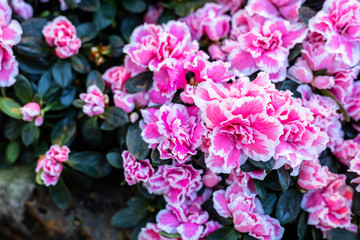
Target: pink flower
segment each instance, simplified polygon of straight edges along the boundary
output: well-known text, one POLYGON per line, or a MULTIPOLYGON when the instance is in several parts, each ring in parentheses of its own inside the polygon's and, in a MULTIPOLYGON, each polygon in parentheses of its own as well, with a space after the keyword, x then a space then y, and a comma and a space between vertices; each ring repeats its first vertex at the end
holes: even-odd
POLYGON ((159 18, 163 12, 164 7, 163 6, 161 3, 159 3, 154 6, 150 5, 144 17, 144 22, 150 24, 156 24, 159 18))
MULTIPOLYGON (((247 77, 242 77, 238 79, 236 83, 223 85, 219 83, 213 83, 209 80, 198 84, 196 96, 193 97, 196 105, 200 108, 202 114, 202 118, 210 131, 209 138, 211 142, 209 150, 209 155, 205 159, 205 163, 210 170, 216 173, 230 173, 231 169, 238 168, 249 157, 256 161, 267 161, 272 157, 279 142, 279 138, 283 131, 282 126, 279 122, 276 117, 267 115, 267 108, 268 104, 271 100, 269 94, 266 93, 263 87, 256 84, 259 78, 265 77, 264 74, 259 74, 258 79, 251 83, 247 77)), ((267 80, 270 84, 268 77, 267 80)))
POLYGON ((21 17, 26 20, 31 18, 33 15, 33 9, 31 5, 27 3, 23 0, 12 0, 11 3, 12 6, 15 12, 21 17))
POLYGON ((301 58, 298 58, 293 66, 291 66, 288 70, 288 72, 289 78, 297 82, 304 83, 310 83, 312 82, 314 78, 312 70, 310 68, 305 60, 301 58))
POLYGON ((49 187, 51 185, 56 185, 62 171, 62 164, 53 159, 48 157, 43 156, 38 160, 36 170, 34 171, 38 172, 41 171, 40 176, 41 179, 45 185, 45 186, 49 187))
POLYGON ((152 148, 156 147, 159 150, 161 159, 166 159, 170 158, 175 160, 180 163, 184 163, 190 160, 191 156, 197 153, 197 149, 201 144, 201 137, 203 134, 205 129, 203 125, 200 121, 198 110, 196 107, 185 107, 184 105, 176 104, 172 104, 170 105, 164 105, 152 115, 150 115, 148 110, 142 110, 142 114, 147 125, 141 134, 145 142, 149 143, 152 148))
MULTIPOLYGON (((60 9, 63 11, 67 10, 68 8, 67 4, 66 4, 65 0, 59 0, 60 4, 60 9)), ((50 0, 39 0, 42 2, 47 2, 50 0)), ((76 0, 76 3, 80 3, 82 1, 80 0, 76 0)))
POLYGON ((340 145, 336 146, 334 151, 333 152, 334 155, 338 158, 340 162, 346 166, 349 166, 351 161, 356 155, 360 150, 360 135, 359 135, 354 139, 344 140, 340 145))
POLYGON ((345 104, 344 104, 346 109, 348 113, 355 121, 359 121, 360 119, 360 81, 355 81, 353 84, 353 90, 351 94, 351 95, 346 96, 344 100, 345 104))
POLYGON ((223 14, 228 10, 224 6, 219 4, 213 3, 206 3, 204 6, 185 18, 181 19, 181 21, 185 22, 189 27, 192 38, 198 40, 205 34, 210 40, 216 41, 222 38, 227 36, 230 30, 230 20, 231 20, 230 16, 223 14))
POLYGON ((213 193, 213 197, 214 207, 220 216, 227 218, 233 218, 235 229, 242 233, 249 233, 249 235, 258 239, 275 240, 281 240, 284 230, 281 226, 278 220, 263 214, 261 203, 255 199, 255 195, 250 192, 245 186, 236 181, 225 190, 219 190, 213 193))
MULTIPOLYGON (((355 183, 360 184, 360 157, 360 151, 350 162, 350 166, 348 171, 353 172, 355 172, 359 177, 355 178, 351 181, 351 183, 355 183)), ((356 191, 360 192, 360 186, 359 184, 356 188, 356 191)))
MULTIPOLYGON (((167 240, 169 239, 165 237, 160 234, 161 230, 162 231, 158 226, 158 224, 154 223, 147 223, 145 227, 142 228, 138 236, 138 240, 167 240)), ((172 238, 175 240, 182 240, 179 238, 172 238)))
POLYGON ((59 16, 52 21, 47 23, 43 28, 42 32, 48 45, 55 48, 55 52, 58 57, 62 59, 68 58, 72 56, 77 54, 79 49, 81 46, 81 40, 77 37, 76 32, 76 28, 67 18, 63 16, 59 16))
POLYGON ((117 90, 121 90, 123 91, 125 90, 124 87, 125 82, 131 77, 131 73, 123 66, 115 66, 106 70, 102 77, 104 80, 106 85, 112 89, 113 91, 117 90))
POLYGON ((23 120, 29 122, 30 122, 33 120, 35 120, 35 126, 41 126, 43 123, 43 118, 41 115, 41 108, 39 104, 35 102, 30 102, 25 105, 20 109, 21 113, 23 116, 23 120))
POLYGON ((242 0, 217 0, 217 1, 224 9, 229 10, 230 10, 230 13, 233 14, 238 10, 239 10, 244 1, 242 0))
POLYGON ((327 185, 327 169, 325 170, 326 167, 322 167, 318 161, 303 161, 300 168, 298 180, 298 185, 302 188, 308 190, 312 190, 324 187, 327 185))
POLYGON ((226 58, 226 54, 222 51, 220 46, 215 44, 213 44, 209 46, 208 50, 210 55, 212 59, 216 60, 220 60, 224 61, 226 58))
POLYGON ((8 3, 8 1, 1 1, 0 4, 0 26, 6 26, 10 23, 12 14, 12 11, 8 3))
POLYGON ((115 106, 123 109, 126 113, 130 113, 134 110, 136 106, 138 106, 142 107, 147 105, 149 101, 147 100, 145 91, 142 91, 134 94, 130 94, 125 91, 119 90, 115 90, 113 95, 114 101, 115 106))
POLYGON ((154 171, 148 159, 143 160, 139 160, 134 157, 129 151, 123 151, 122 155, 124 171, 125 178, 126 182, 130 185, 133 185, 140 182, 146 182, 150 179, 149 178, 153 176, 154 171))
POLYGON ((105 106, 108 102, 108 96, 103 94, 101 90, 94 84, 94 85, 89 86, 87 90, 87 93, 81 93, 79 98, 85 102, 85 104, 83 107, 83 112, 89 116, 92 117, 94 116, 103 114, 105 110, 105 106))
POLYGON ((222 178, 215 173, 214 173, 208 169, 207 169, 204 174, 202 178, 202 180, 205 186, 209 188, 211 188, 215 186, 220 182, 222 178))
POLYGON ((292 21, 297 21, 299 18, 299 14, 298 10, 303 2, 300 0, 265 0, 259 1, 253 0, 249 0, 245 8, 251 14, 249 15, 258 14, 267 18, 275 18, 279 15, 283 16, 286 19, 292 21))
POLYGON ((178 166, 174 165, 161 165, 158 169, 153 176, 149 178, 148 182, 146 182, 144 186, 147 188, 150 193, 160 194, 164 195, 166 201, 173 204, 178 203, 183 203, 188 200, 193 201, 197 196, 197 192, 202 188, 202 184, 201 179, 202 170, 197 170, 191 165, 182 165, 178 166))
POLYGON ((326 43, 324 47, 326 51, 336 54, 341 60, 350 66, 354 66, 359 62, 360 58, 359 50, 360 46, 360 35, 358 31, 360 27, 360 3, 355 0, 326 0, 321 11, 318 12, 309 22, 309 28, 311 31, 321 33, 326 39, 326 43))
POLYGON ((268 20, 260 27, 254 27, 249 32, 239 35, 237 39, 238 41, 238 46, 230 56, 229 54, 229 60, 234 68, 235 68, 241 73, 249 75, 255 72, 259 69, 268 73, 274 73, 282 72, 275 81, 280 81, 284 79, 286 75, 285 69, 288 65, 287 57, 288 57, 290 49, 294 47, 296 43, 300 43, 306 36, 307 32, 304 24, 296 23, 291 24, 285 20, 268 20))
POLYGON ((324 168, 327 174, 325 187, 308 191, 303 197, 301 204, 302 208, 309 213, 308 224, 313 225, 323 231, 324 237, 326 231, 335 228, 343 228, 350 229, 354 226, 351 222, 351 216, 352 214, 351 209, 353 192, 351 188, 345 184, 346 175, 339 175, 329 172, 325 166, 324 168))
POLYGON ((51 146, 49 151, 47 151, 46 156, 46 157, 51 158, 57 161, 58 162, 62 163, 68 160, 69 152, 70 154, 70 149, 66 146, 64 146, 60 147, 60 146, 56 144, 51 146))

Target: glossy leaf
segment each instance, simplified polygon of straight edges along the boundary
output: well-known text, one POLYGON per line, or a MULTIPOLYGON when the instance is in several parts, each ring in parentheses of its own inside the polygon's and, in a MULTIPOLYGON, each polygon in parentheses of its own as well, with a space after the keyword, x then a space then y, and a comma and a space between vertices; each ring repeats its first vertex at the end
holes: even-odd
POLYGON ((126 113, 123 109, 116 107, 109 107, 111 108, 107 109, 104 115, 105 116, 105 120, 112 125, 118 127, 122 126, 128 123, 129 121, 128 117, 126 113))
POLYGON ((22 75, 18 75, 16 78, 16 83, 14 84, 14 88, 16 96, 24 103, 27 103, 32 101, 33 95, 33 89, 31 84, 27 78, 22 75))
POLYGON ((287 224, 292 222, 296 219, 300 212, 301 208, 300 206, 302 198, 302 195, 298 190, 294 189, 289 189, 289 190, 281 194, 281 195, 276 206, 276 210, 275 213, 276 217, 280 222, 283 226, 283 224, 287 224))
POLYGON ((14 100, 10 98, 6 97, 0 97, 0 110, 10 117, 17 119, 22 119, 22 115, 20 110, 21 106, 14 100))
POLYGON ((38 127, 35 126, 33 122, 29 122, 22 127, 21 134, 22 141, 25 146, 28 146, 32 144, 36 141, 37 141, 40 135, 40 131, 38 127))
POLYGON ((49 188, 50 195, 52 200, 55 204, 58 207, 63 210, 67 208, 70 204, 70 193, 67 187, 61 177, 60 177, 56 185, 49 188))
POLYGON ((72 71, 70 62, 64 61, 59 61, 53 66, 52 71, 52 75, 54 80, 60 87, 64 88, 70 85, 70 84, 72 80, 72 71))
POLYGON ((141 130, 138 123, 136 123, 129 126, 126 137, 126 144, 128 149, 130 153, 132 153, 134 157, 141 160, 146 158, 150 150, 147 143, 142 139, 141 134, 141 130))
POLYGON ((57 144, 61 146, 70 144, 73 140, 75 136, 76 132, 76 123, 73 119, 66 117, 57 123, 53 128, 51 134, 51 143, 53 144, 57 144))
POLYGON ((101 30, 106 28, 111 25, 111 24, 114 20, 116 15, 116 7, 117 9, 115 2, 103 2, 99 10, 94 14, 94 22, 99 30, 101 30))
POLYGON ((129 93, 135 93, 149 89, 152 85, 153 79, 153 72, 151 72, 147 71, 139 74, 127 80, 124 85, 125 89, 127 89, 129 93))

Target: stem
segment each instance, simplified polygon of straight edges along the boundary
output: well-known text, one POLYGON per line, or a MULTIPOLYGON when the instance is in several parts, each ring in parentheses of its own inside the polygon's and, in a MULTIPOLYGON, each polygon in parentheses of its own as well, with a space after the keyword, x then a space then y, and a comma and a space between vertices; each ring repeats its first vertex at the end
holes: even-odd
POLYGON ((6 92, 5 87, 1 87, 1 93, 3 97, 6 97, 6 92))

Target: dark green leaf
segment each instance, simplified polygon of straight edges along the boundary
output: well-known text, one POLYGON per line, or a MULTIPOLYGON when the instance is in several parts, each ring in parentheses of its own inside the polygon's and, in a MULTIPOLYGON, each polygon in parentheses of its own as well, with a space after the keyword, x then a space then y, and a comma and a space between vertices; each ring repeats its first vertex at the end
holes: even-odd
POLYGON ((266 187, 265 187, 263 182, 258 180, 255 180, 254 178, 254 184, 257 192, 261 200, 265 199, 265 198, 267 194, 266 187))
POLYGON ((336 228, 337 229, 332 229, 327 232, 326 231, 326 235, 327 239, 332 240, 356 240, 357 238, 356 234, 353 233, 348 230, 344 229, 336 228))
POLYGON ((281 187, 282 191, 286 191, 288 188, 290 184, 291 180, 290 176, 288 172, 285 168, 286 167, 279 168, 281 169, 276 170, 277 172, 279 183, 281 187))
POLYGON ((45 72, 41 77, 38 83, 38 94, 41 99, 46 93, 47 93, 51 86, 53 81, 52 80, 52 76, 50 71, 46 72, 45 72))
POLYGON ((115 58, 120 57, 123 53, 123 48, 124 44, 121 40, 121 42, 114 42, 108 45, 107 47, 106 56, 110 57, 114 57, 115 58))
POLYGON ((164 9, 163 13, 162 14, 158 19, 158 24, 162 24, 166 23, 171 20, 177 19, 177 17, 175 13, 174 12, 174 11, 168 9, 164 9))
POLYGON ((159 166, 169 164, 171 164, 172 160, 170 159, 162 159, 160 158, 160 154, 157 148, 156 148, 152 150, 151 155, 151 161, 153 166, 159 166))
POLYGON ((18 158, 20 153, 20 148, 21 146, 19 141, 13 141, 15 142, 11 142, 7 145, 6 152, 6 156, 8 160, 10 163, 14 163, 18 158))
POLYGON ((15 46, 14 49, 18 54, 28 57, 33 58, 39 58, 48 56, 51 51, 49 47, 46 42, 39 38, 31 36, 24 36, 26 37, 22 37, 20 43, 15 46))
POLYGON ((21 131, 21 135, 22 141, 26 147, 32 144, 36 141, 37 141, 40 135, 40 131, 39 128, 36 127, 33 122, 26 123, 23 127, 21 131))
POLYGON ((95 178, 101 178, 107 175, 111 172, 111 166, 108 164, 104 155, 98 152, 84 151, 85 152, 80 152, 72 154, 71 153, 67 162, 66 160, 66 164, 77 170, 95 178))
POLYGON ((71 9, 74 9, 78 7, 78 4, 76 0, 64 0, 66 4, 67 7, 71 9))
POLYGON ((88 23, 83 23, 77 26, 76 28, 77 32, 77 36, 81 39, 82 43, 85 43, 90 41, 95 38, 98 34, 97 24, 90 22, 86 22, 88 23))
POLYGON ((144 218, 145 218, 147 214, 147 210, 145 207, 139 208, 130 207, 119 210, 112 218, 111 221, 111 225, 118 228, 126 228, 133 227, 138 223, 144 218))
POLYGON ((177 239, 181 237, 181 235, 177 233, 171 234, 164 231, 161 231, 160 234, 161 235, 167 238, 172 239, 177 239))
POLYGON ((90 72, 91 68, 89 61, 82 55, 80 55, 79 54, 71 57, 71 63, 74 70, 79 73, 84 74, 90 72))
POLYGON ((23 36, 32 36, 41 39, 43 38, 42 30, 46 23, 48 23, 48 20, 44 18, 32 18, 30 19, 21 23, 21 24, 23 32, 23 36))
POLYGON ((128 117, 126 113, 123 109, 116 107, 111 107, 107 109, 104 116, 105 116, 105 120, 112 125, 118 127, 122 126, 128 123, 129 121, 128 117))
POLYGON ((218 229, 210 234, 206 239, 209 240, 225 240, 223 239, 230 240, 238 240, 240 236, 240 233, 232 226, 228 226, 226 227, 225 227, 218 229))
POLYGON ((118 127, 113 125, 112 125, 106 121, 103 121, 100 127, 102 129, 100 130, 108 131, 112 131, 116 129, 118 127))
POLYGON ((273 168, 274 164, 274 158, 271 158, 270 160, 263 162, 265 161, 255 161, 251 159, 246 160, 248 161, 253 165, 258 168, 266 170, 271 170, 273 168))
POLYGON ((7 139, 11 140, 15 139, 20 136, 21 130, 21 121, 13 119, 9 119, 6 124, 4 130, 4 134, 7 139))
POLYGON ((16 58, 18 60, 19 64, 19 68, 23 71, 29 74, 42 74, 48 71, 51 67, 53 63, 51 60, 52 59, 44 58, 31 58, 19 55, 17 55, 16 58))
POLYGON ((257 239, 247 234, 244 234, 242 238, 240 239, 243 240, 255 240, 257 239))
POLYGON ((299 220, 297 226, 297 235, 299 239, 300 240, 305 240, 305 238, 307 230, 307 221, 308 217, 306 212, 302 212, 299 218, 299 220))
POLYGON ((53 144, 57 144, 61 146, 64 145, 70 145, 73 140, 75 136, 76 130, 76 122, 71 118, 66 117, 60 121, 54 126, 52 131, 51 134, 51 143, 53 144))
POLYGON ((102 135, 97 122, 97 118, 89 118, 84 124, 81 129, 83 138, 86 142, 88 144, 91 146, 97 146, 100 144, 101 144, 102 139, 102 135))
POLYGON ((302 21, 306 24, 308 24, 310 19, 314 16, 316 15, 316 11, 315 11, 309 7, 305 6, 301 6, 299 10, 299 16, 302 21))
POLYGON ((22 119, 22 115, 20 109, 21 107, 17 102, 10 98, 6 97, 0 97, 0 110, 4 112, 7 115, 13 118, 18 119, 22 119))
MULTIPOLYGON (((100 11, 95 12, 94 17, 94 22, 99 30, 102 30, 106 28, 111 25, 115 18, 116 14, 116 7, 117 9, 115 2, 105 2, 104 4, 103 2, 99 10, 100 11)), ((123 2, 124 0, 120 1, 123 2)), ((133 1, 135 0, 131 0, 133 1)))
POLYGON ((24 103, 31 102, 33 97, 33 89, 31 84, 27 78, 22 75, 18 75, 16 78, 16 82, 14 86, 15 93, 18 98, 24 103))
POLYGON ((131 35, 133 31, 138 25, 142 24, 142 22, 141 18, 140 18, 135 15, 129 15, 123 19, 120 26, 120 30, 123 37, 128 43, 131 35))
POLYGON ((290 53, 288 57, 288 60, 289 62, 294 60, 300 55, 302 48, 302 47, 301 43, 297 43, 290 51, 290 53))
POLYGON ((106 154, 106 158, 110 165, 116 168, 120 168, 119 169, 123 168, 123 163, 122 158, 120 153, 116 152, 110 152, 106 154))
POLYGON ((85 102, 80 99, 74 99, 72 103, 74 107, 78 108, 82 108, 85 104, 85 102))
POLYGON ((146 9, 146 2, 143 0, 122 0, 121 3, 125 9, 129 11, 129 12, 136 13, 140 13, 145 11, 146 9))
POLYGON ((127 80, 124 85, 125 89, 127 89, 129 93, 136 93, 145 90, 149 89, 151 87, 153 80, 153 73, 148 71, 139 74, 127 80))
POLYGON ((263 210, 264 208, 264 213, 265 215, 269 215, 272 214, 273 211, 277 200, 277 195, 274 193, 269 192, 269 193, 266 194, 266 196, 262 202, 263 210))
POLYGON ((86 81, 86 87, 90 87, 89 86, 94 84, 102 91, 104 91, 105 87, 105 83, 100 72, 95 70, 92 70, 88 75, 86 81))
POLYGON ((60 87, 64 88, 70 85, 70 84, 72 80, 72 71, 70 62, 66 61, 59 61, 53 66, 52 71, 52 75, 54 80, 60 87))
POLYGON ((93 12, 97 11, 100 7, 100 0, 85 0, 87 1, 82 1, 79 3, 79 7, 81 10, 93 12))
POLYGON ((292 222, 296 219, 300 212, 301 208, 300 206, 302 198, 302 195, 298 190, 294 189, 290 189, 283 193, 282 193, 280 197, 276 206, 276 210, 275 213, 276 217, 280 222, 282 225, 287 224, 292 222))
POLYGON ((293 97, 297 98, 301 97, 300 93, 298 91, 297 93, 297 88, 299 85, 299 84, 289 79, 286 79, 285 81, 277 83, 276 85, 276 89, 286 91, 284 90, 289 90, 293 93, 293 97))
POLYGON ((73 86, 66 87, 68 88, 63 89, 62 94, 60 98, 60 102, 62 105, 67 107, 70 106, 75 98, 77 89, 73 86))
POLYGON ((251 172, 259 169, 252 164, 251 163, 251 162, 247 160, 244 164, 240 166, 241 170, 241 171, 246 172, 251 172))
POLYGON ((56 206, 63 210, 67 208, 70 204, 70 193, 63 180, 61 179, 63 178, 59 178, 59 180, 55 186, 51 186, 49 190, 52 201, 54 202, 56 206))
POLYGON ((127 132, 126 140, 126 144, 128 149, 130 153, 132 153, 134 157, 141 160, 146 158, 149 152, 148 144, 145 142, 141 136, 141 130, 138 123, 137 123, 130 125, 127 132))

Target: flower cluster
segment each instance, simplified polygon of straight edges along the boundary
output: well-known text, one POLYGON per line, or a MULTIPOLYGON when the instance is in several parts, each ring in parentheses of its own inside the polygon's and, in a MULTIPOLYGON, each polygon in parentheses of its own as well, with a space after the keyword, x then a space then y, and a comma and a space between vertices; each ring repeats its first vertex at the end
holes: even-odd
POLYGON ((56 185, 58 181, 62 171, 62 163, 66 162, 68 160, 69 152, 70 154, 70 149, 66 146, 64 146, 60 147, 60 146, 56 144, 51 146, 49 150, 43 156, 39 158, 37 163, 36 170, 35 170, 38 174, 43 182, 44 186, 56 185))

